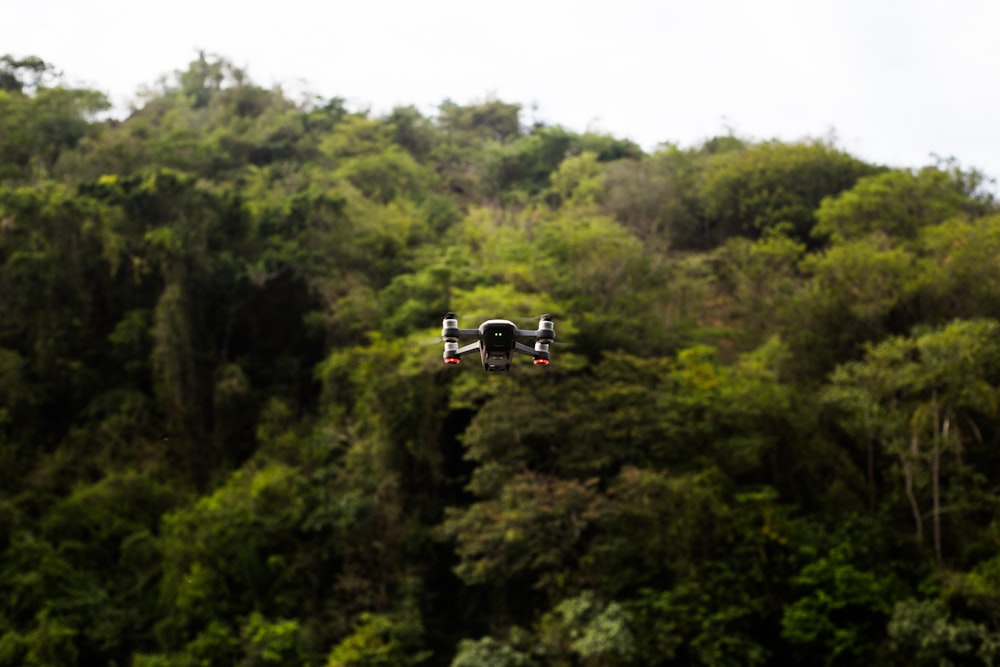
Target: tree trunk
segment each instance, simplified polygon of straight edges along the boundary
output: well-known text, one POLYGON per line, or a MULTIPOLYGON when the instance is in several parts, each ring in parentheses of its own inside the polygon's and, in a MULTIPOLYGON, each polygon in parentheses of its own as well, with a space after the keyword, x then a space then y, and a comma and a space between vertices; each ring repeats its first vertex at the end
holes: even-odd
POLYGON ((942 563, 940 524, 940 486, 939 482, 940 472, 941 432, 941 422, 937 391, 933 390, 932 395, 933 423, 931 467, 932 509, 932 526, 934 549, 936 563, 940 567, 942 563))
POLYGON ((914 433, 911 437, 911 458, 907 457, 906 453, 901 452, 900 454, 905 480, 905 491, 910 504, 915 523, 915 537, 918 545, 923 545, 923 522, 917 499, 914 490, 913 471, 912 466, 919 452, 919 443, 917 435, 914 433))
POLYGON ((875 477, 875 445, 873 437, 869 436, 867 444, 867 470, 866 470, 868 482, 869 504, 869 509, 874 515, 877 505, 877 495, 875 477))
MULTIPOLYGON (((932 469, 932 500, 934 544, 936 562, 939 567, 943 565, 943 559, 941 529, 940 486, 940 464, 942 440, 946 441, 950 428, 950 419, 944 418, 940 432, 936 431, 931 465, 932 469)), ((935 401, 935 426, 937 426, 938 418, 937 405, 935 401)))

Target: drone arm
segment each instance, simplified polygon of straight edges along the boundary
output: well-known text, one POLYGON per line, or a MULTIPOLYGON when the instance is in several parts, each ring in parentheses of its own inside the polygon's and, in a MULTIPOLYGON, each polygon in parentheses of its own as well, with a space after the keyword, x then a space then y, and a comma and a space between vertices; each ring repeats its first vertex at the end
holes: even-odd
POLYGON ((514 351, 527 355, 532 357, 534 365, 549 365, 550 359, 548 348, 548 343, 537 342, 534 348, 529 347, 519 342, 515 342, 514 351))
POLYGON ((444 363, 454 365, 460 363, 460 357, 464 354, 479 349, 480 345, 478 341, 459 348, 458 343, 453 341, 445 341, 443 357, 444 363))
POLYGON ((479 350, 479 342, 474 342, 476 343, 471 343, 457 349, 453 354, 460 356, 470 352, 479 350))
POLYGON ((555 340, 554 326, 550 315, 543 315, 540 319, 538 329, 533 331, 529 330, 517 330, 516 334, 526 339, 535 341, 533 349, 521 343, 515 343, 514 351, 531 356, 535 365, 548 365, 550 361, 549 347, 555 340))
POLYGON ((458 328, 458 321, 456 315, 452 312, 447 312, 442 321, 442 329, 441 336, 443 341, 448 342, 455 342, 462 337, 477 337, 481 334, 478 329, 462 329, 458 328))
POLYGON ((519 342, 515 342, 514 351, 523 354, 530 356, 535 356, 536 352, 533 348, 519 342))
POLYGON ((551 316, 547 315, 543 315, 540 319, 538 328, 535 330, 516 330, 516 336, 537 341, 544 344, 551 344, 555 339, 554 325, 551 316))
POLYGON ((443 341, 450 342, 457 342, 459 338, 466 337, 480 337, 480 331, 477 329, 462 329, 448 325, 442 327, 441 338, 443 341))

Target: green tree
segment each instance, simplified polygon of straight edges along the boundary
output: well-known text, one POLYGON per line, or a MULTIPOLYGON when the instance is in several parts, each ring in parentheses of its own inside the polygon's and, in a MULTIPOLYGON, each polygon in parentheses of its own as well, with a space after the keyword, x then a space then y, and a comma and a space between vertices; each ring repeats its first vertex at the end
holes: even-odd
POLYGON ((465 106, 459 105, 450 100, 440 103, 437 123, 448 136, 461 143, 470 143, 476 141, 489 141, 504 142, 516 139, 522 132, 520 117, 521 105, 506 103, 500 100, 489 98, 483 101, 465 106))
POLYGON ((875 648, 882 637, 882 629, 889 618, 893 583, 892 579, 875 572, 858 569, 853 562, 851 546, 845 544, 835 546, 829 553, 806 566, 791 580, 793 585, 808 592, 784 610, 782 618, 782 636, 791 643, 805 648, 810 656, 822 656, 825 665, 852 664, 876 654, 875 648))
POLYGON ((756 237, 768 229, 783 223, 790 223, 792 232, 800 239, 807 239, 816 221, 814 212, 824 198, 851 188, 860 177, 868 175, 875 171, 872 167, 827 143, 816 141, 794 144, 771 141, 749 146, 745 149, 715 155, 705 169, 699 194, 702 204, 708 243, 714 245, 733 235, 756 237))
POLYGON ((96 115, 110 106, 106 96, 96 91, 58 86, 46 87, 36 76, 36 83, 25 85, 14 75, 0 71, 0 96, 0 182, 26 182, 42 177, 52 171, 62 156, 88 136, 96 133, 96 127, 92 122, 96 115))
POLYGON ((672 248, 684 249, 708 247, 712 242, 711 234, 704 223, 698 191, 698 184, 704 165, 704 157, 693 151, 685 151, 673 146, 668 146, 647 157, 640 159, 622 159, 609 162, 604 169, 605 192, 602 198, 604 209, 645 243, 661 249, 672 248))
POLYGON ((939 224, 920 228, 918 267, 922 275, 920 297, 922 305, 921 319, 928 321, 946 321, 951 317, 1000 317, 1000 307, 994 287, 1000 278, 996 273, 997 264, 994 260, 1000 253, 1000 216, 993 215, 969 220, 959 217, 951 218, 939 224))
POLYGON ((1000 659, 1000 636, 988 627, 965 618, 954 618, 945 604, 939 600, 919 600, 911 599, 896 603, 888 627, 890 649, 895 657, 905 659, 918 666, 942 666, 962 664, 977 665, 993 665, 1000 659))
POLYGON ((865 360, 842 365, 833 373, 826 399, 843 410, 848 428, 867 442, 869 486, 874 483, 875 442, 898 456, 918 544, 923 541, 925 520, 931 518, 933 550, 938 566, 944 563, 943 515, 949 502, 952 512, 979 502, 966 464, 968 443, 981 441, 982 435, 976 420, 996 414, 997 397, 991 381, 996 375, 1000 352, 996 346, 997 323, 991 320, 957 321, 943 328, 915 332, 909 337, 893 337, 867 349, 865 360), (945 478, 964 481, 947 487, 951 496, 945 501, 942 484, 945 478), (946 466, 944 454, 953 454, 952 465, 946 466))
POLYGON ((46 79, 51 79, 56 73, 53 65, 36 56, 31 56, 20 58, 7 54, 0 58, 0 90, 16 93, 25 93, 45 86, 46 79))
POLYGON ((927 167, 917 171, 896 170, 861 177, 853 188, 824 200, 816 211, 817 223, 813 231, 814 236, 827 237, 836 242, 854 239, 876 232, 884 233, 895 239, 914 239, 922 227, 940 223, 973 210, 975 202, 963 190, 963 182, 954 175, 936 168, 927 167))

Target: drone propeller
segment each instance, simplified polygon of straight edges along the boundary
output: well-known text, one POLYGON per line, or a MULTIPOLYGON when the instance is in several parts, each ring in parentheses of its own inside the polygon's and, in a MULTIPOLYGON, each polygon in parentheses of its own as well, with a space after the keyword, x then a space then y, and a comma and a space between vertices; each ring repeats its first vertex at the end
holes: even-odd
POLYGON ((495 311, 491 312, 487 311, 467 312, 455 313, 450 311, 441 315, 441 319, 457 319, 462 322, 474 323, 478 326, 479 323, 492 319, 501 319, 523 324, 530 322, 538 322, 539 320, 550 321, 554 321, 562 317, 558 314, 528 315, 525 316, 519 315, 512 317, 508 314, 501 311, 495 311))
MULTIPOLYGON (((537 316, 516 317, 512 318, 503 314, 498 314, 494 312, 488 313, 463 313, 459 315, 452 311, 448 311, 442 315, 442 320, 447 319, 454 319, 467 324, 469 328, 477 328, 480 323, 493 319, 498 319, 510 321, 517 323, 525 324, 532 321, 543 322, 554 322, 560 316, 547 313, 537 316)), ((537 329, 533 327, 518 327, 525 331, 536 331, 537 329)), ((560 345, 569 345, 569 343, 564 341, 554 341, 553 344, 560 345)), ((551 328, 542 324, 542 328, 551 328)), ((439 337, 433 340, 440 342, 439 337)))

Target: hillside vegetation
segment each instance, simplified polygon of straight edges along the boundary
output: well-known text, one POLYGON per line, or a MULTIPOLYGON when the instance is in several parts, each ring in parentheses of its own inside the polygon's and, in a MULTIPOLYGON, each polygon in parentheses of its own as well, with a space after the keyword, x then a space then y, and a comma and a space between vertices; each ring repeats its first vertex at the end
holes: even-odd
POLYGON ((491 99, 464 105, 445 100, 432 118, 406 106, 382 116, 350 110, 337 98, 293 102, 279 89, 264 89, 223 59, 204 55, 142 96, 127 120, 100 120, 108 102, 99 92, 68 87, 38 58, 0 58, 0 601, 0 665, 241 665, 518 667, 624 665, 1000 665, 1000 212, 983 175, 952 162, 907 169, 868 164, 827 141, 756 141, 729 135, 646 153, 629 140, 542 124, 526 127, 519 105, 491 99), (440 320, 450 309, 467 329, 492 316, 532 329, 541 313, 553 313, 559 341, 548 369, 521 358, 508 375, 484 374, 473 357, 456 369, 441 363, 440 320))

